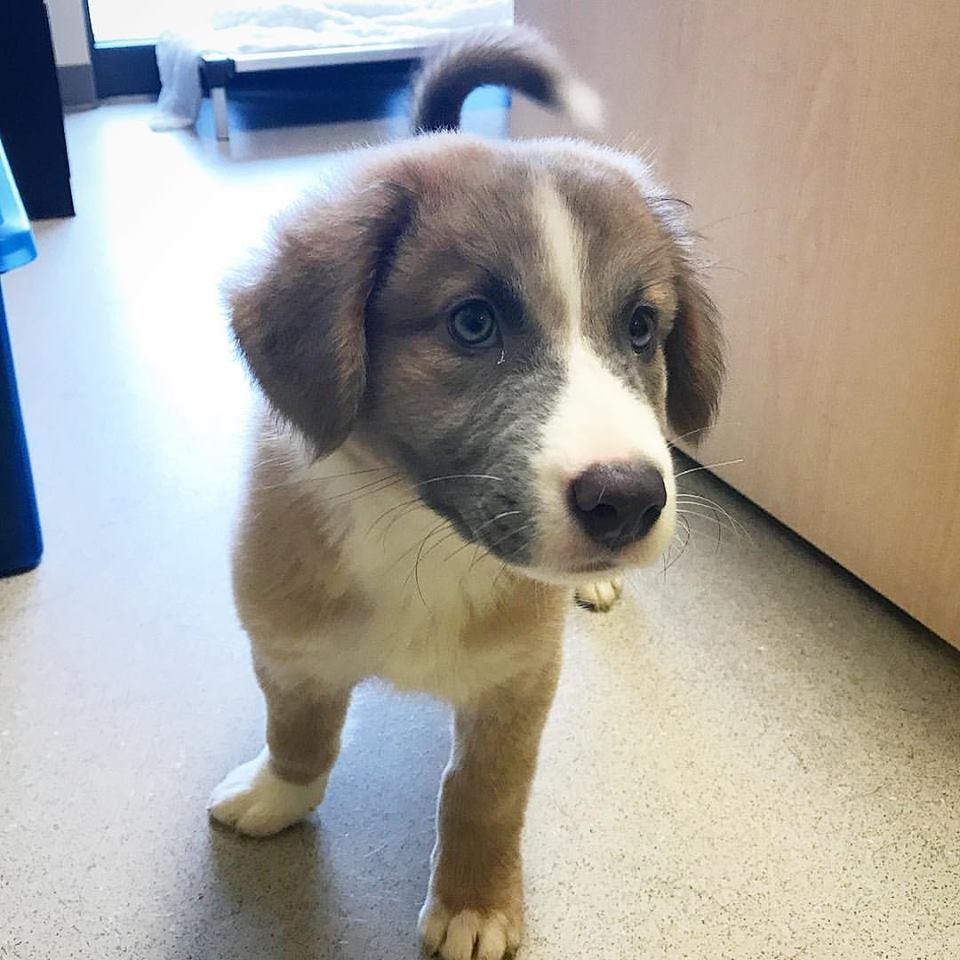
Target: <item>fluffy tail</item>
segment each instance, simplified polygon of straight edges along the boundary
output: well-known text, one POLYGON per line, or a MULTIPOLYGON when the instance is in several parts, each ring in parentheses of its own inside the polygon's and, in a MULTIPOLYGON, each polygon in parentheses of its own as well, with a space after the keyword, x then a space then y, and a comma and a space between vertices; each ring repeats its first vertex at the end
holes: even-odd
POLYGON ((594 91, 575 77, 557 51, 539 34, 528 28, 516 27, 507 31, 478 33, 441 50, 426 62, 414 85, 413 126, 417 133, 458 129, 463 102, 474 89, 487 85, 504 86, 522 93, 546 107, 563 113, 580 126, 597 129, 602 123, 602 103, 594 91))

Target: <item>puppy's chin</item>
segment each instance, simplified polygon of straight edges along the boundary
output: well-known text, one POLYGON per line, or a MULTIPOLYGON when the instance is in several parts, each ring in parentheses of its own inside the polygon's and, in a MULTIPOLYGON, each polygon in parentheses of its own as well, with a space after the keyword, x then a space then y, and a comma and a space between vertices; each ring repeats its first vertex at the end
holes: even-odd
POLYGON ((525 576, 550 584, 577 586, 585 582, 611 579, 631 570, 652 566, 661 558, 671 542, 675 531, 675 504, 671 501, 656 524, 643 539, 620 551, 602 553, 574 529, 558 538, 555 534, 537 553, 534 562, 524 565, 508 564, 525 576))
POLYGON ((601 565, 597 564, 577 570, 535 566, 515 566, 514 569, 520 574, 530 579, 552 585, 576 587, 586 582, 612 579, 622 574, 628 567, 613 565, 601 565))

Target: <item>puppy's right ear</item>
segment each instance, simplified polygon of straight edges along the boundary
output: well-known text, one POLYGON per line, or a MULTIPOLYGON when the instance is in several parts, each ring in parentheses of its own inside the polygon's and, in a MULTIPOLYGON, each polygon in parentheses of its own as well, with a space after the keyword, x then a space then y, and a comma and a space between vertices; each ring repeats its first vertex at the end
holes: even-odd
POLYGON ((230 293, 233 333, 249 368, 272 406, 311 442, 320 456, 333 450, 345 440, 356 420, 365 388, 366 348, 364 324, 367 302, 386 269, 412 211, 411 193, 395 182, 379 179, 350 188, 331 199, 310 199, 287 214, 276 226, 274 246, 251 276, 239 280, 230 293))

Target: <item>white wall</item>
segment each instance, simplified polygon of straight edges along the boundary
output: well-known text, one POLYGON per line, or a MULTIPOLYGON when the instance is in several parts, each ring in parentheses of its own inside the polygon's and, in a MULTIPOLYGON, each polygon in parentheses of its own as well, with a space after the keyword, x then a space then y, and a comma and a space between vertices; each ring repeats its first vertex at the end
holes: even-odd
POLYGON ((82 0, 45 0, 50 19, 57 65, 62 66, 78 64, 86 64, 90 62, 83 9, 82 0))

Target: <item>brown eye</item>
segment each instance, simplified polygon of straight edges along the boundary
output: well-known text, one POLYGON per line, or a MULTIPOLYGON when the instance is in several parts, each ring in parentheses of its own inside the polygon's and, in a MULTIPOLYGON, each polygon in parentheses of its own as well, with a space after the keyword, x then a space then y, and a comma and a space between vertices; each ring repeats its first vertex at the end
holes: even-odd
POLYGON ((646 354, 650 352, 655 340, 657 312, 655 307, 648 305, 640 305, 634 311, 631 317, 629 328, 629 333, 633 350, 639 354, 646 354))
POLYGON ((473 349, 483 349, 498 345, 500 341, 500 333, 494 309, 487 301, 479 298, 460 303, 452 312, 448 321, 448 329, 452 337, 463 346, 473 349))

